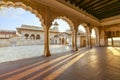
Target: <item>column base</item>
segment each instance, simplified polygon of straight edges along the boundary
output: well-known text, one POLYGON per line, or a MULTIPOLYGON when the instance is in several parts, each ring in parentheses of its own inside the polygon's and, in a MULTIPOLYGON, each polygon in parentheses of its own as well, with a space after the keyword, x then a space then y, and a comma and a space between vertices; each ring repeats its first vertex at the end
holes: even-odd
POLYGON ((51 56, 50 51, 44 51, 44 55, 47 57, 51 56))
POLYGON ((74 52, 79 50, 78 49, 78 48, 70 50, 74 52))
POLYGON ((92 48, 92 46, 87 47, 90 48, 92 48))

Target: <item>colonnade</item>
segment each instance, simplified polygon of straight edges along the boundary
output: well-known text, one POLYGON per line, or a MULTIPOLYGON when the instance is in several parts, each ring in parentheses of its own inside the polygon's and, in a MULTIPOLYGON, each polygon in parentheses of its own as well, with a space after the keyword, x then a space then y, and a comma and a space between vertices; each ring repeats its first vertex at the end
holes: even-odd
MULTIPOLYGON (((25 10, 29 10, 29 11, 37 16, 41 22, 41 23, 44 28, 44 55, 48 57, 49 56, 51 56, 49 46, 49 29, 52 23, 52 22, 55 18, 56 17, 60 16, 59 18, 63 19, 64 20, 69 23, 70 27, 71 27, 72 35, 72 51, 76 51, 78 50, 77 45, 77 27, 79 26, 74 26, 73 22, 74 23, 76 23, 76 21, 79 21, 80 17, 79 16, 78 20, 74 20, 76 19, 76 17, 73 17, 75 16, 71 13, 71 16, 69 17, 65 17, 70 15, 70 14, 63 13, 62 10, 59 14, 54 11, 54 9, 50 9, 48 7, 40 5, 37 6, 39 7, 36 7, 37 5, 32 4, 30 7, 31 2, 30 4, 29 2, 28 5, 27 5, 23 4, 26 2, 24 0, 22 1, 16 1, 12 0, 7 2, 8 1, 4 2, 4 0, 0 2, 0 6, 2 5, 6 6, 10 6, 8 5, 15 7, 21 7, 25 9, 25 10), (41 8, 42 12, 40 10, 41 8), (41 13, 42 15, 42 16, 40 15, 41 13), (62 16, 59 15, 61 14, 62 16), (53 10, 53 12, 51 11, 53 10), (46 14, 47 12, 47 16, 46 14), (71 20, 72 18, 73 20, 71 20), (54 15, 55 14, 57 15, 54 15)), ((91 32, 88 32, 86 40, 87 44, 86 43, 87 47, 89 47, 90 49, 91 45, 91 32)), ((79 24, 81 23, 77 22, 77 24, 79 24)), ((90 27, 92 26, 87 26, 90 27)))
MULTIPOLYGON (((49 42, 49 28, 46 28, 44 31, 45 42, 44 45, 44 50, 45 56, 50 56, 51 54, 50 55, 49 42)), ((77 51, 78 50, 77 45, 77 32, 78 30, 77 29, 73 29, 72 32, 72 51, 77 51)), ((92 47, 91 38, 91 30, 88 30, 86 34, 86 48, 91 48, 92 47)), ((99 43, 99 34, 97 34, 96 37, 96 45, 98 48, 100 44, 99 43)))

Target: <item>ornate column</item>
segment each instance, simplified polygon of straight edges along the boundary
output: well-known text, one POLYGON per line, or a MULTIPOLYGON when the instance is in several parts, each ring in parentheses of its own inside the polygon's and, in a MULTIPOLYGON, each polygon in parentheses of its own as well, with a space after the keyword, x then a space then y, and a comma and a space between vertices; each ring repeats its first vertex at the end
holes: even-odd
POLYGON ((111 41, 113 47, 114 42, 113 44, 113 38, 111 36, 111 41))
POLYGON ((72 38, 72 49, 73 51, 77 51, 78 50, 77 45, 77 29, 75 29, 74 31, 73 29, 72 38))
POLYGON ((74 51, 74 44, 75 46, 74 41, 74 30, 72 33, 72 51, 74 51))
POLYGON ((91 29, 89 34, 88 32, 88 41, 89 39, 88 43, 89 41, 89 48, 92 48, 91 37, 91 29))
POLYGON ((88 33, 86 33, 86 48, 90 47, 89 46, 89 44, 88 33))
POLYGON ((100 31, 97 33, 99 33, 97 37, 97 41, 98 39, 97 43, 97 47, 100 47, 100 31))
POLYGON ((77 45, 77 29, 75 30, 74 31, 75 39, 74 37, 75 41, 74 50, 77 51, 78 50, 77 45))
POLYGON ((49 48, 49 28, 47 26, 46 29, 44 31, 44 37, 45 35, 44 40, 45 40, 44 45, 44 55, 47 57, 51 56, 49 48))

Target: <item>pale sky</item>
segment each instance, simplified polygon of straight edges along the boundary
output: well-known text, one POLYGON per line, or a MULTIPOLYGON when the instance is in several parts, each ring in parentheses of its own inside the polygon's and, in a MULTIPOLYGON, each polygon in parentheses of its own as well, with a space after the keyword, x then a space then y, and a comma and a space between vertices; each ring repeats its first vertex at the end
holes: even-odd
POLYGON ((16 9, 12 7, 6 8, 8 7, 2 7, 2 9, 0 11, 0 29, 15 30, 16 27, 20 27, 22 23, 23 24, 30 25, 41 26, 41 23, 37 17, 33 14, 32 13, 21 8, 16 8, 16 9))
POLYGON ((85 34, 86 31, 84 27, 85 26, 79 25, 78 29, 79 31, 83 31, 85 34))
MULTIPOLYGON (((29 11, 27 11, 21 8, 16 8, 12 7, 6 8, 8 7, 2 7, 0 10, 0 29, 9 30, 16 30, 16 27, 21 27, 22 24, 29 25, 40 26, 41 28, 41 23, 37 17, 36 18, 35 14, 33 14, 29 11)), ((52 23, 53 25, 55 21, 59 24, 58 27, 58 28, 60 32, 64 32, 68 29, 70 29, 70 28, 69 24, 65 21, 61 19, 55 19, 52 23)), ((85 31, 84 26, 83 28, 80 24, 79 29, 82 30, 84 33, 85 31)), ((52 25, 51 28, 53 27, 52 25)))
MULTIPOLYGON (((61 19, 55 19, 52 23, 53 25, 56 21, 58 24, 58 29, 60 32, 64 32, 69 29, 70 31, 70 28, 69 24, 65 21, 61 19)), ((51 26, 52 29, 54 26, 51 26)))
MULTIPOLYGON (((16 8, 12 7, 6 8, 8 7, 2 7, 0 11, 0 29, 9 30, 16 30, 16 27, 21 27, 22 24, 28 25, 41 26, 41 23, 37 17, 29 11, 27 11, 21 8, 16 8)), ((70 28, 67 22, 61 19, 57 19, 52 22, 53 24, 56 20, 57 21, 59 25, 58 26, 60 32, 63 32, 67 29, 71 29, 70 28)))

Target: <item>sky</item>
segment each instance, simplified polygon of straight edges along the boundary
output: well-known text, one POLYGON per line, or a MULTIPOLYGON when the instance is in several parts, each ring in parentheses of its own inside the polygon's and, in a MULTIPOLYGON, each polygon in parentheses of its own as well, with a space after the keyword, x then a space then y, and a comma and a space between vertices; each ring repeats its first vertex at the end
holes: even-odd
MULTIPOLYGON (((21 8, 16 8, 12 7, 6 8, 8 7, 2 7, 0 10, 0 29, 7 30, 16 30, 16 27, 21 27, 22 24, 28 25, 32 25, 42 27, 41 24, 41 23, 37 17, 36 18, 35 14, 33 14, 29 11, 27 11, 21 8)), ((69 25, 68 24, 68 23, 61 19, 57 19, 53 21, 53 24, 56 20, 57 21, 59 25, 58 26, 60 32, 64 32, 66 29, 70 29, 69 25)), ((53 27, 52 25, 51 27, 53 27)))
POLYGON ((85 34, 86 31, 84 27, 85 26, 79 25, 78 29, 79 31, 83 31, 85 34))
MULTIPOLYGON (((70 30, 70 28, 69 24, 65 21, 61 19, 56 19, 51 23, 54 24, 56 21, 58 24, 58 30, 61 32, 65 32, 66 30, 70 30)), ((53 28, 54 27, 53 24, 50 28, 53 28)))
MULTIPOLYGON (((7 30, 16 30, 16 27, 21 27, 22 24, 28 25, 32 25, 42 27, 41 24, 41 23, 37 17, 36 18, 35 14, 33 14, 29 11, 27 11, 21 8, 7 7, 9 8, 5 7, 2 7, 0 10, 0 29, 7 30)), ((54 24, 55 22, 55 21, 59 24, 58 27, 58 28, 60 32, 64 32, 69 29, 70 31, 70 27, 69 24, 65 21, 61 19, 56 19, 51 23, 54 24)), ((85 30, 81 25, 80 27, 82 31, 83 30, 84 33, 85 31, 85 30)), ((55 26, 51 25, 51 29, 52 28, 55 26)))
POLYGON ((16 9, 12 7, 6 8, 8 7, 2 7, 0 10, 0 29, 2 29, 7 30, 5 29, 10 30, 15 30, 17 26, 18 27, 19 27, 23 24, 30 25, 41 26, 41 23, 37 17, 33 14, 32 13, 21 8, 16 8, 16 9))

